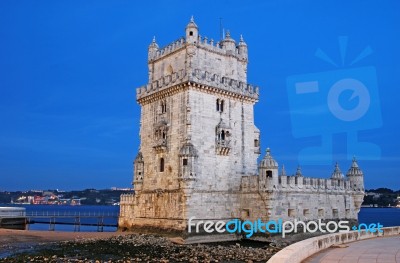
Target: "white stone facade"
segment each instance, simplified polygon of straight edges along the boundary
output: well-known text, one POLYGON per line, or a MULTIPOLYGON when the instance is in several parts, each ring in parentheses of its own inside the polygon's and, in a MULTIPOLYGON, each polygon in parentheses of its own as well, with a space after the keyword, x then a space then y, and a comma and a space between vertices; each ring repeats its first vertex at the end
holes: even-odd
POLYGON ((356 163, 345 179, 337 166, 332 179, 304 178, 300 172, 295 176, 278 175, 278 165, 271 156, 269 150, 261 163, 257 166, 257 159, 260 153, 260 131, 255 127, 253 107, 259 97, 258 87, 247 84, 247 46, 242 37, 237 44, 228 33, 223 40, 217 43, 200 36, 197 26, 192 19, 186 28, 186 36, 160 50, 154 39, 148 49, 149 83, 137 89, 137 101, 141 106, 140 149, 134 163, 134 195, 121 195, 119 227, 144 232, 170 231, 185 234, 187 230, 187 220, 193 216, 200 220, 227 220, 236 218, 247 219, 272 219, 276 217, 287 219, 298 218, 312 220, 320 217, 324 219, 339 218, 356 219, 363 197, 363 176, 356 163))

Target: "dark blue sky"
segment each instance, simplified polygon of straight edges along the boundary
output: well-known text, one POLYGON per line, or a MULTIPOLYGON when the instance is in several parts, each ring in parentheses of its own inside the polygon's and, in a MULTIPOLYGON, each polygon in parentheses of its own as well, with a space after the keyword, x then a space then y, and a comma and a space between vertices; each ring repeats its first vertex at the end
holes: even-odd
MULTIPOLYGON (((322 165, 311 164, 302 166, 304 176, 329 177, 337 160, 345 174, 351 162, 348 158, 357 152, 360 166, 365 174, 366 188, 388 187, 400 189, 399 97, 400 79, 400 3, 396 1, 275 1, 182 1, 0 1, 0 190, 60 188, 69 189, 129 187, 132 179, 132 161, 137 152, 140 110, 135 101, 135 88, 147 82, 147 48, 154 34, 159 45, 163 46, 184 35, 184 28, 193 14, 202 36, 219 39, 219 18, 223 17, 223 25, 237 41, 242 33, 249 48, 248 82, 260 86, 260 102, 255 106, 256 123, 261 132, 261 141, 263 149, 269 146, 278 162, 285 165, 287 172, 292 174, 300 162, 299 153, 303 148, 320 144, 322 138, 332 138, 333 147, 330 161, 322 165), (358 121, 333 122, 322 108, 326 108, 327 92, 332 84, 342 78, 355 78, 364 83, 370 94, 370 110, 358 121), (325 91, 308 98, 291 93, 290 80, 317 81, 327 86, 325 91), (359 141, 372 142, 380 152, 366 151, 354 144, 351 153, 347 148, 347 137, 351 131, 359 141), (315 56, 317 48, 321 50, 335 62, 335 66, 315 56), (349 64, 367 47, 372 53, 352 65, 349 64), (347 36, 347 48, 340 50, 338 39, 347 36), (314 109, 311 120, 306 113, 307 109, 314 109)), ((351 112, 364 100, 360 97, 352 97, 351 89, 338 96, 339 105, 351 112)), ((315 154, 314 160, 325 160, 326 156, 315 154)))

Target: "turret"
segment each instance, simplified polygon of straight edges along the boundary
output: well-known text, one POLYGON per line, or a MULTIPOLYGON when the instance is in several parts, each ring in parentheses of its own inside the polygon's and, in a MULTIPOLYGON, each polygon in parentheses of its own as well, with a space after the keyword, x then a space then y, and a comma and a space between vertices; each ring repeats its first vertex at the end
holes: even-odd
POLYGON ((242 59, 247 61, 248 57, 248 53, 247 44, 245 43, 242 35, 240 35, 240 39, 238 47, 238 52, 240 56, 242 59))
POLYGON ((296 171, 295 177, 303 177, 301 170, 301 168, 299 164, 296 171))
POLYGON ((230 33, 228 30, 227 32, 224 39, 222 40, 220 44, 222 49, 224 49, 227 51, 228 55, 229 53, 234 54, 236 53, 236 44, 235 40, 231 38, 230 33))
POLYGON ((359 192, 364 192, 364 186, 363 173, 359 167, 357 161, 355 157, 353 157, 352 165, 351 166, 346 175, 350 183, 351 188, 356 191, 359 192))
POLYGON ((260 180, 264 180, 266 178, 272 178, 272 186, 270 187, 277 186, 278 184, 278 164, 274 159, 271 154, 270 148, 267 148, 265 157, 261 160, 259 167, 259 174, 260 180))
POLYGON ((332 179, 343 179, 344 177, 343 173, 341 171, 337 162, 336 162, 334 171, 333 172, 331 176, 332 179))
POLYGON ((153 39, 151 43, 148 48, 148 61, 150 61, 154 58, 156 54, 159 49, 159 47, 157 43, 156 44, 156 40, 154 36, 153 39))
POLYGON ((179 152, 179 175, 180 187, 184 189, 191 188, 192 186, 192 182, 195 180, 196 176, 196 169, 195 164, 196 166, 197 151, 193 145, 193 144, 188 141, 181 147, 181 148, 179 152))
POLYGON ((357 161, 355 157, 354 156, 352 163, 352 164, 346 175, 349 181, 351 189, 354 191, 353 196, 355 212, 358 213, 361 207, 364 197, 364 190, 363 173, 359 167, 357 163, 357 161))
POLYGON ((199 31, 197 25, 195 24, 193 16, 192 16, 190 20, 190 21, 186 27, 186 42, 189 43, 193 43, 193 44, 197 43, 199 36, 199 31))
POLYGON ((144 167, 144 163, 143 156, 141 152, 139 152, 134 161, 134 170, 133 187, 136 193, 139 191, 141 191, 143 182, 144 167))

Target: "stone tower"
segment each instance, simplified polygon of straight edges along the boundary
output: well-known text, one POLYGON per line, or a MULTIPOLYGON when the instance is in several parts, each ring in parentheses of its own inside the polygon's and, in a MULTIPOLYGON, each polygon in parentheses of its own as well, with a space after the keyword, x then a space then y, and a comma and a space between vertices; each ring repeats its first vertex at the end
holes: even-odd
MULTIPOLYGON (((134 162, 134 173, 133 178, 134 194, 121 195, 119 227, 140 232, 173 232, 184 237, 189 241, 218 241, 240 238, 240 234, 236 235, 221 234, 204 237, 206 230, 201 233, 188 232, 188 219, 194 225, 202 221, 257 220, 322 220, 326 221, 344 219, 356 223, 364 195, 364 176, 355 158, 345 178, 337 163, 330 178, 310 178, 298 167, 294 176, 288 176, 283 166, 280 175, 278 162, 274 159, 269 148, 257 167, 257 159, 260 153, 260 131, 255 127, 253 108, 259 97, 258 88, 247 84, 247 72, 248 54, 247 46, 242 37, 237 43, 228 32, 220 42, 200 36, 198 27, 192 18, 185 29, 185 36, 160 49, 154 38, 148 49, 148 84, 137 89, 137 101, 141 107, 140 136, 140 147, 134 162)), ((263 234, 256 239, 267 237, 263 234)))
MULTIPOLYGON (((192 18, 185 29, 185 36, 160 49, 154 38, 148 49, 148 84, 137 89, 137 102, 141 105, 140 148, 134 163, 133 183, 135 194, 121 197, 121 213, 119 221, 120 228, 144 231, 156 232, 160 229, 187 234, 187 222, 190 217, 203 220, 228 220, 240 217, 240 200, 239 196, 242 176, 258 174, 257 159, 260 153, 259 144, 259 131, 254 124, 253 107, 259 96, 258 88, 252 86, 247 83, 247 69, 248 59, 247 46, 242 37, 237 44, 228 31, 224 39, 216 43, 211 39, 200 36, 198 27, 192 18)), ((274 166, 272 173, 277 179, 277 171, 274 166)))

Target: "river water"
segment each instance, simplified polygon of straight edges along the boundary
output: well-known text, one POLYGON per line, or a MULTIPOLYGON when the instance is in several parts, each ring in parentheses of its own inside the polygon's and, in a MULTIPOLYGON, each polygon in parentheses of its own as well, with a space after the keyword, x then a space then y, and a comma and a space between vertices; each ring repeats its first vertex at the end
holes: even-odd
MULTIPOLYGON (((45 205, 20 205, 26 208, 27 215, 36 214, 40 215, 49 214, 48 218, 33 218, 33 220, 49 222, 49 219, 53 215, 59 216, 65 214, 70 215, 72 214, 77 216, 81 215, 97 215, 88 219, 83 217, 80 219, 82 224, 93 224, 93 226, 88 226, 80 225, 80 231, 93 232, 98 230, 97 224, 100 217, 104 214, 104 224, 115 225, 117 224, 117 218, 119 211, 119 206, 88 206, 84 205, 78 206, 67 206, 45 205)), ((379 223, 385 227, 394 226, 400 226, 400 208, 361 208, 359 215, 359 223, 371 224, 372 223, 379 223)), ((49 223, 35 223, 29 225, 29 230, 49 230, 49 223)), ((75 231, 76 229, 74 225, 67 225, 55 224, 55 231, 75 231)), ((57 221, 74 223, 75 218, 63 219, 58 217, 57 221)), ((103 231, 112 232, 118 229, 115 227, 104 227, 103 231)), ((0 205, 1 206, 17 206, 16 205, 5 205, 0 205)))

